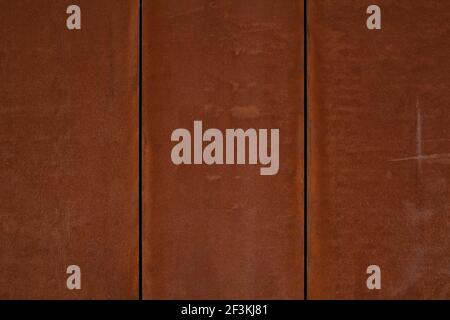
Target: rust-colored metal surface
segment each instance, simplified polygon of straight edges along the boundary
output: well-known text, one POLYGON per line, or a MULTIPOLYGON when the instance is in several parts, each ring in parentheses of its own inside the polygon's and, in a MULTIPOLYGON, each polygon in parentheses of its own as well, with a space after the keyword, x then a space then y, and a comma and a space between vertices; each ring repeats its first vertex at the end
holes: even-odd
POLYGON ((75 2, 81 8, 81 30, 67 30, 66 19, 70 16, 65 12, 71 1, 31 0, 5 1, 0 2, 0 279, 0 299, 135 299, 138 293, 138 148, 137 54, 138 48, 138 1, 79 0, 75 2), (78 265, 81 269, 81 290, 68 290, 66 284, 68 265, 78 265))
POLYGON ((145 299, 303 299, 303 31, 303 0, 274 1, 265 0, 241 1, 189 1, 158 0, 143 2, 143 123, 144 127, 143 190, 143 294, 145 299), (194 121, 202 121, 203 132, 212 127, 225 134, 226 129, 279 129, 279 171, 272 175, 260 175, 260 165, 238 164, 174 164, 171 157, 172 149, 177 143, 170 140, 175 129, 184 128, 194 135, 194 121))
POLYGON ((450 179, 450 111, 449 78, 450 62, 450 3, 446 1, 409 1, 405 0, 351 1, 309 0, 309 135, 310 139, 309 178, 309 211, 308 294, 313 299, 450 299, 449 269, 450 265, 449 183, 450 179), (369 30, 366 26, 366 8, 374 2, 381 8, 381 30, 369 30), (381 271, 381 289, 368 289, 366 281, 369 276, 366 272, 369 265, 378 265, 381 271))

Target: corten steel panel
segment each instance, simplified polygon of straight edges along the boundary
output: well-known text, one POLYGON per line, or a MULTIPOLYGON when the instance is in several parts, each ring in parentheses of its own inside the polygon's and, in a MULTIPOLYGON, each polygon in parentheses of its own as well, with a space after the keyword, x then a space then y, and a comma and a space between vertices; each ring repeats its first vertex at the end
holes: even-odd
POLYGON ((280 1, 177 1, 144 1, 143 14, 143 124, 144 128, 143 249, 143 294, 145 299, 183 298, 188 299, 260 299, 264 298, 303 299, 303 41, 303 1, 296 0, 280 1), (202 120, 204 128, 217 128, 224 132, 226 128, 280 129, 280 169, 277 175, 263 176, 259 174, 259 165, 174 165, 171 160, 171 149, 176 143, 171 141, 171 132, 178 128, 186 128, 193 132, 193 120, 202 120))
POLYGON ((450 161, 450 96, 449 92, 450 48, 450 3, 446 1, 379 0, 375 1, 321 1, 309 1, 309 107, 310 112, 309 205, 308 294, 311 299, 340 298, 363 299, 450 299, 450 237, 449 203, 450 161), (381 30, 367 30, 366 25, 366 8, 375 3, 381 8, 381 30), (368 290, 366 284, 368 265, 379 265, 381 269, 381 290, 368 290))
POLYGON ((9 1, 1 0, 0 5, 0 179, 0 299, 98 299, 137 299, 138 275, 138 209, 137 88, 138 1, 79 0, 75 2, 81 9, 81 30, 69 31, 66 27, 66 9, 73 1, 27 0, 9 1), (70 291, 66 287, 66 267, 73 264, 81 267, 81 290, 70 291))

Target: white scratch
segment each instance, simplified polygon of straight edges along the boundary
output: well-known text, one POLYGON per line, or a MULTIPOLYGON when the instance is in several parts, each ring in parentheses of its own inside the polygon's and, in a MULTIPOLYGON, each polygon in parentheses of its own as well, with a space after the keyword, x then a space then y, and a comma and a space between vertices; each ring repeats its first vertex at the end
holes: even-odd
MULTIPOLYGON (((417 161, 417 171, 419 175, 422 173, 422 162, 425 160, 431 160, 450 159, 450 153, 443 153, 423 155, 422 152, 422 141, 423 143, 422 134, 422 118, 420 105, 418 96, 416 102, 416 154, 415 156, 399 158, 387 160, 388 162, 409 161, 413 160, 417 161)), ((450 140, 448 139, 428 139, 431 140, 450 140)))
POLYGON ((441 154, 433 154, 425 155, 410 157, 400 158, 387 160, 390 162, 402 161, 413 160, 420 160, 418 161, 425 160, 439 159, 446 158, 450 158, 450 153, 445 153, 441 154))

